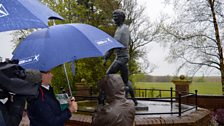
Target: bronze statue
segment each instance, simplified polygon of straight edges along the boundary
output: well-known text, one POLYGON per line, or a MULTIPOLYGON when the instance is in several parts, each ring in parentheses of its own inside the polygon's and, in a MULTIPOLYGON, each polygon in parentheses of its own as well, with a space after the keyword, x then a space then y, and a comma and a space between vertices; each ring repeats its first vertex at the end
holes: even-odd
POLYGON ((131 83, 128 79, 128 68, 127 64, 129 60, 129 41, 130 35, 128 26, 125 23, 124 25, 125 17, 125 13, 123 10, 119 9, 118 9, 113 12, 113 19, 117 27, 114 37, 117 41, 121 43, 125 48, 117 48, 113 50, 111 50, 107 52, 104 58, 104 65, 106 65, 107 60, 111 55, 113 52, 114 51, 116 53, 116 57, 115 59, 108 69, 106 73, 107 74, 114 74, 120 71, 123 82, 124 80, 125 88, 125 95, 127 98, 129 92, 130 94, 132 99, 136 106, 138 104, 136 98, 135 100, 134 92, 132 88, 131 83))

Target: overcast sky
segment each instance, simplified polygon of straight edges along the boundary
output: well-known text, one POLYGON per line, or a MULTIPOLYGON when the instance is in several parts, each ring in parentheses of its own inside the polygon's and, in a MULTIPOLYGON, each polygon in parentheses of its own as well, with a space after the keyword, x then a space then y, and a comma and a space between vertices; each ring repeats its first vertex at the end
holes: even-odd
POLYGON ((11 58, 12 57, 11 53, 13 48, 11 47, 13 47, 11 42, 10 41, 12 37, 10 36, 10 32, 0 32, 0 55, 3 59, 7 58, 11 58))
MULTIPOLYGON (((158 67, 150 74, 157 75, 175 75, 176 67, 178 65, 174 64, 169 64, 165 61, 165 57, 166 57, 169 50, 168 48, 164 48, 160 45, 157 43, 151 43, 147 45, 148 51, 147 56, 150 62, 156 65, 158 67)), ((148 16, 150 21, 156 22, 159 18, 161 14, 161 13, 169 15, 173 15, 173 11, 171 6, 166 6, 160 1, 162 0, 137 0, 139 5, 146 7, 145 14, 147 16, 148 16)))
MULTIPOLYGON (((149 61, 157 65, 157 68, 153 71, 152 75, 175 75, 175 72, 177 64, 168 64, 165 60, 165 58, 169 49, 165 48, 162 48, 159 44, 155 43, 151 43, 147 46, 148 50, 148 53, 147 53, 149 61)), ((139 4, 145 6, 146 8, 145 14, 149 17, 150 17, 150 20, 155 21, 159 17, 161 12, 164 13, 166 13, 172 15, 173 13, 172 7, 168 6, 166 6, 160 2, 162 1, 160 0, 137 0, 139 4)), ((10 32, 0 32, 0 39, 1 43, 0 50, 0 56, 4 58, 3 59, 12 57, 12 53, 11 55, 13 49, 12 44, 10 41, 12 39, 10 35, 10 32)), ((209 75, 217 75, 217 71, 216 73, 209 75)))

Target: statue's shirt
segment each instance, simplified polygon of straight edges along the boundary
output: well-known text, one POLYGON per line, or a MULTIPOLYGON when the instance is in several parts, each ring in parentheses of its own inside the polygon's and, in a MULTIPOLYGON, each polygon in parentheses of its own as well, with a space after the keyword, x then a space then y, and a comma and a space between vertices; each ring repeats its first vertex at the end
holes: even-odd
POLYGON ((129 43, 129 39, 130 35, 128 26, 126 24, 122 24, 124 25, 119 26, 116 31, 114 37, 114 38, 122 44, 125 48, 116 49, 115 51, 118 59, 121 58, 129 58, 129 53, 128 49, 129 43))

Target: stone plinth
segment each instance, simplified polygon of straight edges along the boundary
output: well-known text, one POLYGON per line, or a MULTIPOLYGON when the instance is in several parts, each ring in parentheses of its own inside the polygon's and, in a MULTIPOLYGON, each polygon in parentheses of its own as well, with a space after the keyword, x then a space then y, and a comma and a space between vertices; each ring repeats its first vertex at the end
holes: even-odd
MULTIPOLYGON (((149 117, 145 116, 141 116, 137 115, 135 117, 134 125, 137 126, 162 126, 160 125, 169 126, 207 126, 209 125, 210 117, 210 111, 200 108, 196 111, 192 111, 180 117, 176 116, 177 115, 169 116, 163 116, 155 117, 151 116, 149 117)), ((73 114, 73 115, 70 120, 66 124, 66 126, 91 126, 92 121, 92 117, 91 115, 87 115, 73 114)))
MULTIPOLYGON (((143 116, 139 116, 137 115, 136 114, 134 124, 135 122, 135 126, 162 126, 160 125, 167 126, 208 126, 210 122, 210 111, 200 108, 196 111, 193 111, 185 114, 181 117, 175 116, 177 115, 169 116, 162 116, 156 117, 150 116, 152 117, 143 116)), ((92 117, 91 115, 73 114, 69 121, 67 122, 66 122, 65 126, 91 126, 92 121, 92 117)), ((28 115, 24 115, 22 120, 19 126, 29 126, 29 120, 27 116, 28 115)))
MULTIPOLYGON (((184 75, 182 75, 177 79, 173 79, 172 81, 175 85, 175 90, 179 92, 181 92, 182 95, 185 95, 189 93, 189 85, 190 85, 192 81, 187 79, 186 79, 184 75)), ((178 97, 178 93, 176 92, 176 97, 178 97)))

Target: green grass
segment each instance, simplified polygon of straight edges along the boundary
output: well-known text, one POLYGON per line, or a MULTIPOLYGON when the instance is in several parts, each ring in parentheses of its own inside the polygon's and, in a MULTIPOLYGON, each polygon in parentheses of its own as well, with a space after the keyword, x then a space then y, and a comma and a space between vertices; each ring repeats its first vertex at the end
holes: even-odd
MULTIPOLYGON (((204 94, 213 95, 222 95, 222 87, 221 83, 213 82, 192 82, 194 83, 190 84, 190 92, 194 93, 196 89, 197 91, 198 89, 198 94, 201 94, 206 95, 204 94)), ((134 85, 138 90, 138 88, 143 89, 147 88, 148 89, 155 89, 170 90, 170 86, 171 88, 172 86, 175 91, 175 85, 171 82, 138 82, 134 85)), ((157 97, 159 95, 159 91, 152 91, 147 93, 147 96, 152 97, 157 97)), ((162 94, 160 94, 164 97, 168 97, 170 96, 170 92, 162 92, 162 94)), ((136 96, 143 95, 143 91, 137 91, 136 94, 136 96)), ((174 94, 173 95, 174 97, 174 94)))
POLYGON ((222 95, 222 87, 221 83, 215 82, 193 82, 190 86, 190 92, 193 92, 194 90, 198 90, 198 94, 202 94, 217 95, 222 95))

